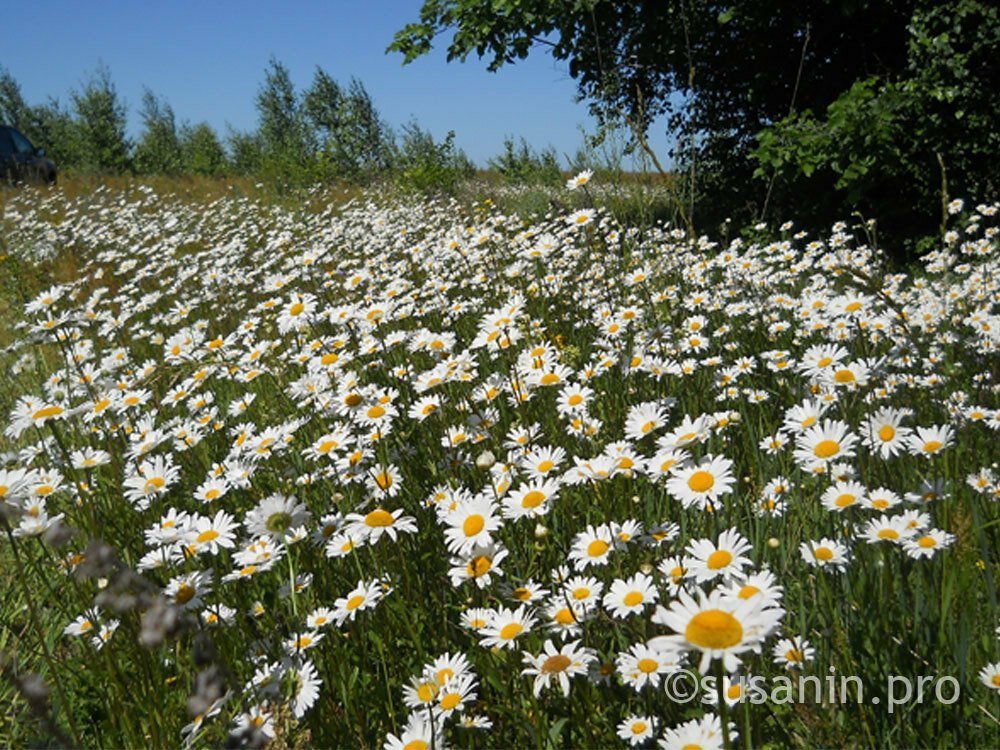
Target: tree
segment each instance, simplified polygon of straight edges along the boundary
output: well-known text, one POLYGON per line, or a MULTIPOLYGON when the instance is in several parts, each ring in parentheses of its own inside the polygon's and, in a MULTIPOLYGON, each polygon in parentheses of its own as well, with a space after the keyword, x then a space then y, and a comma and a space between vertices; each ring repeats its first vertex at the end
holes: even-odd
POLYGON ((10 125, 23 131, 27 130, 30 118, 30 110, 23 97, 19 83, 14 78, 6 69, 0 66, 0 123, 10 125))
POLYGON ((288 70, 282 63, 272 58, 265 73, 265 80, 258 93, 256 103, 259 119, 258 135, 266 168, 287 175, 306 166, 312 154, 313 149, 302 109, 288 70))
POLYGON ((353 78, 346 88, 341 87, 326 71, 318 67, 311 85, 304 95, 302 108, 318 148, 318 154, 327 171, 342 177, 357 179, 382 172, 389 168, 392 157, 393 137, 389 128, 381 118, 370 95, 360 80, 353 78))
POLYGON ((72 92, 72 99, 76 115, 83 167, 100 172, 121 173, 130 169, 130 141, 126 138, 127 109, 125 103, 119 98, 106 66, 100 65, 81 91, 72 92))
MULTIPOLYGON (((684 174, 689 195, 713 198, 698 205, 703 224, 733 213, 759 216, 769 193, 775 210, 774 170, 752 180, 759 163, 753 158, 759 135, 796 112, 822 113, 860 81, 875 79, 882 86, 927 79, 920 60, 933 59, 933 70, 946 72, 954 95, 985 96, 973 125, 961 128, 944 118, 933 142, 942 148, 942 159, 963 183, 986 185, 992 161, 962 157, 973 141, 985 142, 1000 129, 1000 107, 996 106, 995 81, 1000 79, 996 4, 982 0, 801 0, 797 2, 656 0, 424 0, 419 20, 399 30, 389 50, 402 53, 407 63, 428 52, 438 34, 452 31, 447 58, 464 59, 473 54, 487 58, 493 71, 542 47, 566 64, 581 97, 602 122, 627 121, 640 143, 653 122, 663 116, 676 136, 672 169, 684 174), (973 65, 964 67, 972 37, 979 49, 973 65), (936 52, 927 59, 920 49, 936 52)), ((831 188, 828 182, 800 173, 779 191, 783 195, 832 192, 840 216, 857 207, 857 193, 831 188)), ((892 136, 902 153, 920 149, 909 126, 930 101, 915 102, 892 136)), ((880 194, 892 195, 913 172, 902 169, 880 194)), ((865 194, 875 215, 881 206, 878 196, 865 194)), ((925 162, 919 167, 923 176, 938 170, 925 162)), ((792 179, 783 170, 778 179, 792 179)))
POLYGON ((205 122, 192 126, 186 124, 181 127, 179 141, 183 167, 185 173, 190 173, 213 177, 223 175, 227 170, 227 160, 225 151, 215 131, 205 122))
POLYGON ((143 124, 143 132, 136 147, 134 160, 136 169, 139 173, 172 175, 178 173, 182 167, 181 149, 173 111, 168 103, 157 98, 147 87, 144 92, 140 114, 143 124))

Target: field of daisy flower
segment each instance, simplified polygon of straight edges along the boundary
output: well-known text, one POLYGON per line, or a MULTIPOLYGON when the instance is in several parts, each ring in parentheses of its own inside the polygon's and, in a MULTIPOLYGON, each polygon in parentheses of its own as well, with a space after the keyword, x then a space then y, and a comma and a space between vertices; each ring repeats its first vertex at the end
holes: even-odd
POLYGON ((566 209, 528 220, 494 205, 367 193, 345 202, 314 193, 280 201, 239 189, 198 198, 144 185, 5 193, 0 231, 0 526, 0 742, 3 746, 466 748, 990 747, 1000 738, 1000 657, 997 570, 1000 402, 1000 205, 952 201, 948 231, 917 268, 892 268, 868 225, 837 224, 818 236, 759 224, 731 238, 696 237, 665 225, 623 226, 594 197, 602 187, 583 173, 559 197, 566 209), (804 677, 823 689, 797 694, 804 677))

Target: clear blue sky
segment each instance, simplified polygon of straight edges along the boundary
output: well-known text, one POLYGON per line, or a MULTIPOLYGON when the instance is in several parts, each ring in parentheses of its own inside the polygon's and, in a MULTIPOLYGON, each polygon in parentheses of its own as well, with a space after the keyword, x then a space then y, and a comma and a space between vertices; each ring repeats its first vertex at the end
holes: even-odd
MULTIPOLYGON (((68 104, 70 91, 80 87, 101 62, 107 65, 117 89, 129 107, 131 135, 139 129, 137 112, 145 85, 171 104, 179 121, 207 121, 223 135, 227 124, 244 131, 256 127, 254 99, 272 55, 286 65, 298 90, 308 87, 317 64, 343 84, 355 75, 363 81, 385 120, 396 127, 414 118, 439 139, 454 129, 458 145, 480 165, 499 152, 505 135, 523 136, 537 149, 552 145, 560 155, 573 153, 581 143, 580 126, 592 132, 595 126, 584 104, 574 102, 576 87, 563 63, 554 62, 544 49, 535 50, 527 59, 491 74, 478 58, 447 63, 444 48, 449 37, 442 37, 432 54, 404 67, 400 54, 384 54, 396 30, 417 19, 421 0, 347 0, 267 2, 260 0, 168 0, 98 1, 14 0, 5 4, 0 29, 0 62, 19 82, 27 102, 38 105, 52 96, 68 104)), ((665 159, 666 137, 658 132, 651 139, 665 159)))

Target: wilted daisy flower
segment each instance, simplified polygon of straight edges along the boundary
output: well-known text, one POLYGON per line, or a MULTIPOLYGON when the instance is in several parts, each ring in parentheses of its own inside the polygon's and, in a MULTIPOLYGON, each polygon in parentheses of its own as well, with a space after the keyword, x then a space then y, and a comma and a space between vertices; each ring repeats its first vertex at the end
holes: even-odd
POLYGON ((528 666, 521 671, 523 675, 534 676, 533 693, 537 697, 544 688, 557 681, 564 696, 568 696, 570 691, 570 678, 587 672, 590 664, 597 660, 593 649, 581 647, 579 641, 567 642, 557 649, 550 640, 546 640, 541 653, 537 655, 523 653, 523 660, 528 666))

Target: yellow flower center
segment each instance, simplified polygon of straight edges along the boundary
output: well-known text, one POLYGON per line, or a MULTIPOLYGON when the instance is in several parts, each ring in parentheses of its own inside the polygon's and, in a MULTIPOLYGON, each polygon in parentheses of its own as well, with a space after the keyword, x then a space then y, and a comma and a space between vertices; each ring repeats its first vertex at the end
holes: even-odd
POLYGON ((303 313, 305 309, 304 303, 300 302, 295 302, 289 309, 289 314, 292 316, 297 316, 303 313))
POLYGON ((658 661, 650 658, 643 658, 637 662, 637 667, 642 673, 649 674, 654 672, 658 669, 659 665, 658 661))
POLYGON ((552 470, 555 465, 553 461, 546 459, 539 463, 537 467, 537 471, 541 473, 546 473, 552 470))
POLYGON ((417 695, 420 700, 425 703, 429 703, 434 700, 438 692, 438 688, 437 685, 431 682, 424 682, 417 689, 417 695))
POLYGON ((706 492, 714 486, 715 482, 715 477, 709 472, 700 470, 693 473, 688 480, 688 486, 692 491, 702 493, 706 492))
POLYGON ((454 693, 449 693, 441 699, 440 705, 443 710, 450 710, 455 708, 460 702, 461 698, 460 694, 454 693))
POLYGON ((942 448, 943 444, 942 442, 935 440, 931 440, 924 443, 922 450, 926 453, 934 453, 938 451, 942 448))
POLYGON ((896 430, 890 425, 885 425, 878 430, 878 436, 882 441, 887 442, 891 441, 896 435, 896 430))
POLYGON ((937 546, 937 541, 934 537, 929 535, 925 535, 918 540, 917 544, 922 548, 928 549, 937 546))
POLYGON ((219 532, 213 529, 209 529, 202 532, 195 538, 198 543, 205 543, 210 542, 214 540, 220 536, 219 532))
POLYGON ((64 410, 59 405, 53 405, 42 408, 33 414, 33 420, 39 420, 59 416, 64 410))
POLYGON ((830 548, 823 546, 814 549, 813 554, 816 559, 825 562, 832 560, 834 556, 833 552, 830 548))
POLYGON ((365 597, 361 595, 354 595, 347 601, 346 608, 349 612, 355 610, 363 604, 365 600, 365 597))
POLYGON ((385 415, 386 411, 382 406, 376 404, 367 410, 367 416, 371 419, 376 419, 380 418, 385 415))
POLYGON ((492 566, 492 560, 488 557, 484 555, 474 557, 468 564, 467 569, 468 575, 473 578, 479 578, 490 570, 492 566))
POLYGON ((524 628, 520 623, 513 622, 507 624, 500 630, 498 635, 502 640, 507 641, 514 639, 523 632, 524 628))
POLYGON ((525 495, 522 500, 522 507, 529 508, 535 508, 545 501, 546 497, 544 493, 536 490, 532 490, 525 495))
POLYGON ((733 558, 732 553, 726 550, 717 550, 708 557, 707 564, 708 568, 712 570, 719 570, 724 568, 732 562, 733 558))
POLYGON ((838 496, 835 501, 835 506, 842 508, 849 507, 855 503, 857 499, 855 495, 849 493, 845 493, 838 496))
POLYGON ((749 584, 743 586, 739 592, 738 597, 745 600, 751 598, 756 595, 760 593, 761 590, 757 587, 749 584))
POLYGON ((557 654, 547 658, 543 663, 540 669, 542 674, 553 674, 562 672, 573 663, 570 658, 562 654, 557 654))
POLYGON ((845 368, 837 371, 834 376, 835 383, 843 384, 851 383, 856 381, 856 375, 849 369, 845 368))
POLYGON ((587 548, 587 554, 591 557, 599 557, 607 552, 610 546, 608 542, 600 539, 596 539, 589 544, 587 548))
POLYGON ((161 477, 152 477, 144 484, 144 492, 147 493, 163 489, 165 485, 165 480, 161 477))
POLYGON ((483 529, 485 525, 485 519, 480 514, 472 514, 466 518, 463 524, 463 531, 466 536, 471 537, 480 533, 483 529))
POLYGON ((685 637, 689 643, 700 648, 713 650, 730 648, 740 643, 743 638, 743 628, 740 622, 730 613, 717 609, 701 611, 691 619, 685 630, 685 637))
POLYGON ((383 509, 376 509, 366 515, 365 520, 366 525, 373 528, 386 527, 393 525, 395 519, 391 513, 383 509))
POLYGON ((882 539, 895 540, 899 538, 899 534, 896 530, 889 528, 881 529, 877 534, 878 538, 882 539))
POLYGON ((818 442, 814 448, 814 454, 817 458, 826 459, 836 455, 840 450, 840 443, 834 440, 828 439, 818 442))
POLYGON ((560 625, 567 626, 576 622, 576 619, 572 611, 568 608, 562 608, 555 614, 553 619, 560 625))
POLYGON ((187 583, 182 583, 179 587, 175 595, 175 602, 182 605, 187 603, 195 596, 196 590, 194 587, 187 583))
POLYGON ((644 597, 642 593, 637 591, 629 591, 623 599, 624 604, 629 607, 633 607, 639 605, 644 601, 644 597))

